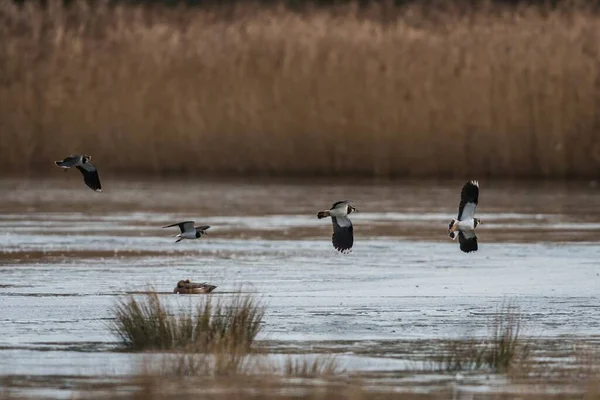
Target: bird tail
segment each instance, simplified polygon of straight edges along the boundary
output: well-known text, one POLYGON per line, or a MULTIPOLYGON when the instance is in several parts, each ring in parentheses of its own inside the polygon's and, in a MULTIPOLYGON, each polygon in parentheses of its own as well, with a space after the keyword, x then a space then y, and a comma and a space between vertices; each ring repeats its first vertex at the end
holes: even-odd
POLYGON ((318 219, 322 219, 330 216, 330 213, 327 209, 326 211, 319 211, 317 215, 318 219))
POLYGON ((178 238, 178 240, 174 243, 176 243, 182 240, 183 238, 181 237, 181 233, 174 235, 169 235, 169 237, 178 238))
POLYGON ((213 290, 217 288, 217 286, 213 285, 207 285, 207 292, 209 293, 213 291, 213 290))

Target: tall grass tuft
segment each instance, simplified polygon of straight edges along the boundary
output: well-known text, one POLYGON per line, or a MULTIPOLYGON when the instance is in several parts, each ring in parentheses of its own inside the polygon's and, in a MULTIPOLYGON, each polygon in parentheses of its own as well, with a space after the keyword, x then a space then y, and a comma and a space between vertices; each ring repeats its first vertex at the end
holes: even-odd
POLYGON ((255 370, 256 362, 249 357, 247 353, 239 352, 231 352, 221 349, 208 353, 184 353, 165 355, 164 359, 159 365, 160 369, 157 371, 154 364, 148 367, 148 374, 156 374, 167 377, 212 377, 235 376, 243 376, 248 375, 255 370))
POLYGON ((530 347, 523 338, 521 333, 523 320, 521 315, 515 306, 510 304, 502 306, 501 311, 494 316, 492 337, 488 344, 488 350, 485 355, 485 361, 487 365, 496 371, 501 373, 506 372, 514 366, 524 361, 529 357, 530 351, 530 347))
POLYGON ((471 8, 437 7, 438 2, 391 8, 388 1, 361 8, 357 3, 329 8, 310 8, 296 12, 281 6, 244 4, 206 9, 167 8, 78 1, 65 8, 60 1, 46 2, 45 8, 32 0, 22 5, 0 1, 0 174, 40 174, 56 159, 72 152, 88 152, 106 174, 221 174, 391 176, 455 176, 528 177, 597 177, 600 166, 600 17, 582 3, 552 8, 542 5, 502 7, 479 1, 471 8))
POLYGON ((217 351, 209 354, 191 353, 168 354, 163 357, 162 362, 158 363, 151 361, 145 365, 144 374, 157 374, 161 376, 180 377, 212 377, 235 376, 274 376, 286 378, 340 378, 343 372, 336 358, 328 356, 319 356, 311 360, 304 357, 294 357, 288 356, 282 366, 277 360, 269 360, 265 355, 241 353, 232 353, 225 351, 217 351))
POLYGON ((447 343, 441 355, 436 358, 437 365, 443 370, 452 372, 457 371, 474 370, 486 368, 498 373, 505 373, 513 368, 526 362, 530 354, 530 348, 527 342, 521 335, 522 323, 522 317, 515 306, 508 304, 501 307, 494 317, 490 324, 490 336, 482 339, 476 339, 454 340, 447 343))
POLYGON ((338 376, 341 372, 338 361, 334 358, 328 357, 318 357, 311 361, 304 358, 303 359, 288 357, 285 362, 284 369, 284 374, 291 377, 308 378, 324 378, 338 376))
POLYGON ((181 309, 175 314, 163 304, 157 294, 149 293, 140 298, 129 295, 119 301, 114 308, 115 318, 111 327, 113 331, 121 340, 122 346, 133 351, 150 350, 173 350, 182 349, 190 351, 210 352, 245 353, 249 351, 254 340, 260 331, 265 309, 263 304, 252 296, 239 294, 234 296, 227 302, 221 300, 214 302, 211 296, 203 296, 195 307, 188 309, 181 309))

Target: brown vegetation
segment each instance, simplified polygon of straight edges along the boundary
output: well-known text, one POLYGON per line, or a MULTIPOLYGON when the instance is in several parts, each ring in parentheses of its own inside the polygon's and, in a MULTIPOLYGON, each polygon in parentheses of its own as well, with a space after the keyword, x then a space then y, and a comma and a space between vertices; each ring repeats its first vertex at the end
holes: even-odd
MULTIPOLYGON (((316 358, 312 361, 297 359, 288 359, 282 369, 273 364, 248 361, 224 371, 219 361, 213 362, 205 355, 187 355, 178 355, 166 362, 157 371, 154 361, 135 376, 121 384, 115 384, 111 391, 105 392, 108 398, 144 398, 159 399, 176 397, 181 398, 245 399, 316 399, 324 400, 403 399, 410 400, 421 399, 433 400, 453 398, 473 397, 473 392, 467 383, 463 388, 451 379, 446 385, 432 382, 430 388, 423 390, 428 384, 418 380, 414 383, 418 389, 402 383, 400 379, 396 382, 385 373, 380 375, 356 376, 341 371, 334 358, 316 358), (183 364, 193 368, 180 368, 183 364)), ((553 399, 598 399, 598 381, 577 379, 571 372, 572 380, 547 382, 529 378, 523 373, 518 386, 495 387, 489 392, 481 392, 474 398, 483 399, 514 399, 516 394, 520 399, 530 400, 553 399)), ((99 398, 97 392, 92 398, 99 398)))
POLYGON ((333 377, 340 374, 341 371, 336 359, 327 357, 315 358, 312 362, 305 359, 291 358, 289 356, 284 365, 284 371, 287 376, 305 378, 322 378, 333 377))
POLYGON ((45 12, 28 1, 23 8, 3 1, 0 7, 0 172, 6 175, 50 168, 53 160, 72 152, 88 152, 104 172, 156 173, 404 176, 460 176, 532 177, 597 176, 600 166, 600 17, 580 7, 552 10, 529 6, 508 9, 489 6, 470 10, 372 7, 359 9, 356 5, 296 12, 280 7, 240 5, 217 10, 142 8, 79 2, 67 9, 52 1, 45 12))
MULTIPOLYGON (((30 398, 26 393, 39 393, 52 387, 77 394, 72 398, 95 398, 164 399, 168 398, 189 399, 198 398, 221 399, 318 399, 322 400, 353 399, 423 399, 432 400, 453 398, 506 399, 542 400, 551 399, 600 399, 597 341, 571 341, 576 345, 566 354, 554 347, 562 338, 549 341, 537 341, 537 351, 547 355, 538 359, 530 358, 532 369, 512 368, 504 380, 489 379, 489 370, 481 373, 467 371, 462 374, 448 373, 442 380, 437 372, 427 378, 432 371, 415 370, 350 372, 341 370, 336 358, 324 357, 304 358, 300 355, 290 356, 285 360, 277 356, 269 358, 262 354, 236 357, 225 352, 205 354, 192 353, 148 354, 135 375, 122 377, 54 375, 48 376, 25 375, 10 377, 0 377, 0 399, 19 398, 30 398), (550 365, 545 360, 550 354, 563 360, 550 365), (481 390, 489 385, 490 391, 481 390)), ((434 344, 433 351, 441 350, 434 344)), ((497 318, 491 324, 497 326, 497 318)))
MULTIPOLYGON (((188 309, 172 310, 167 307, 156 293, 151 292, 140 297, 129 294, 120 300, 114 308, 115 319, 111 325, 112 331, 119 337, 124 348, 136 351, 147 350, 181 350, 198 352, 220 352, 234 356, 247 353, 260 330, 264 313, 264 306, 250 295, 237 294, 228 300, 214 302, 211 296, 201 296, 196 305, 188 309)), ((235 356, 226 363, 239 363, 241 361, 235 356)))
MULTIPOLYGON (((161 399, 170 396, 187 398, 204 397, 209 398, 246 399, 319 399, 323 400, 350 399, 432 399, 460 398, 462 390, 455 387, 456 380, 444 387, 432 382, 428 390, 423 390, 423 380, 415 382, 419 390, 402 383, 403 378, 396 381, 385 372, 370 374, 350 373, 341 369, 336 358, 319 356, 311 360, 301 357, 289 357, 281 364, 271 360, 246 357, 243 362, 228 365, 220 359, 228 356, 223 353, 209 355, 199 354, 179 354, 163 359, 162 363, 151 361, 144 365, 141 371, 123 385, 116 385, 110 397, 115 398, 124 393, 130 396, 161 399), (137 388, 136 392, 131 392, 131 388, 137 388)), ((543 381, 533 379, 526 373, 518 376, 523 389, 518 392, 519 398, 535 400, 544 399, 596 398, 598 393, 593 378, 598 375, 589 375, 584 379, 577 378, 567 366, 571 379, 563 380, 560 384, 570 388, 563 393, 556 390, 557 380, 548 385, 549 392, 544 388, 543 381)), ((496 388, 486 395, 476 398, 489 399, 510 399, 516 395, 508 383, 504 390, 496 388)), ((501 322, 499 330, 508 325, 514 326, 513 322, 501 322)), ((464 394, 471 397, 473 393, 465 386, 464 394)), ((507 309, 502 311, 507 315, 517 315, 507 309)), ((494 330, 499 326, 494 319, 494 330)))
POLYGON ((522 318, 517 307, 508 304, 502 306, 491 322, 490 329, 490 336, 480 339, 453 340, 446 343, 445 348, 436 358, 437 365, 440 369, 451 372, 458 371, 467 371, 485 368, 498 373, 505 373, 516 367, 523 367, 530 355, 530 350, 526 339, 522 338, 522 318))

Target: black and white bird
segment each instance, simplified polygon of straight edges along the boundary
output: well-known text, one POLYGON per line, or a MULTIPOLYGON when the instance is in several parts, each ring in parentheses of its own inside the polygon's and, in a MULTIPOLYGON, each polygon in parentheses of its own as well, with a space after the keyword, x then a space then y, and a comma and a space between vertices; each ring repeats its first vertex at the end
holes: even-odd
POLYGON ((93 158, 85 154, 81 155, 75 154, 76 155, 71 155, 65 158, 61 161, 55 161, 55 164, 59 167, 64 168, 65 172, 72 167, 76 167, 82 174, 86 185, 93 190, 100 193, 102 190, 98 172, 95 166, 89 161, 93 158))
POLYGON ((449 236, 453 239, 458 237, 461 251, 468 253, 479 250, 475 228, 482 223, 478 218, 474 218, 474 214, 478 203, 479 187, 478 181, 474 180, 466 183, 461 190, 461 199, 459 205, 458 217, 450 222, 448 229, 449 236))
POLYGON ((211 227, 209 226, 203 226, 195 227, 195 221, 185 221, 161 227, 166 228, 178 226, 181 232, 173 237, 179 238, 175 243, 177 243, 184 239, 198 239, 207 234, 207 230, 211 227))
POLYGON ((352 223, 348 217, 348 215, 357 210, 351 203, 351 201, 345 200, 335 202, 329 210, 322 211, 318 212, 317 217, 320 219, 331 217, 333 226, 332 242, 335 249, 343 253, 347 253, 351 251, 353 244, 353 227, 352 223))

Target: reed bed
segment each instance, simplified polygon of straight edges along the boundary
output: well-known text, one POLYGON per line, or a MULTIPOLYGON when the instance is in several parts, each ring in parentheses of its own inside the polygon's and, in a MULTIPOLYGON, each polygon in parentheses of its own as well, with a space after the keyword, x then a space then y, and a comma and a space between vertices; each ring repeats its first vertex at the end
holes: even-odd
POLYGON ((297 12, 282 6, 247 4, 210 8, 119 6, 75 1, 69 8, 52 1, 44 10, 31 1, 21 7, 5 1, 0 4, 0 174, 51 174, 52 161, 74 151, 92 154, 99 168, 107 174, 144 174, 328 176, 403 177, 596 177, 600 169, 600 16, 580 5, 551 9, 540 6, 501 7, 489 5, 469 8, 374 5, 365 8, 354 4, 328 8, 306 8, 297 12))

